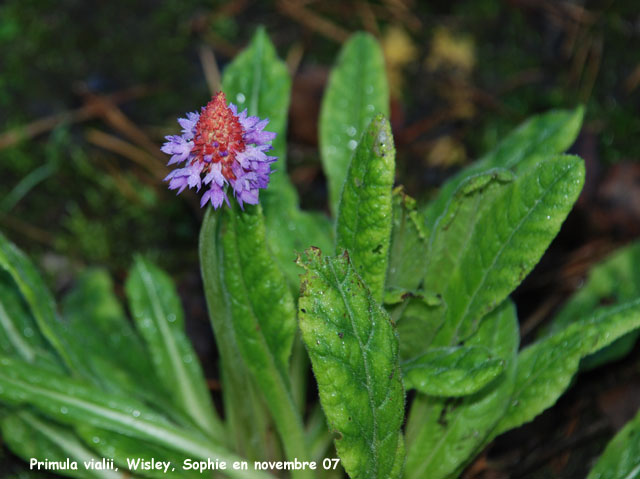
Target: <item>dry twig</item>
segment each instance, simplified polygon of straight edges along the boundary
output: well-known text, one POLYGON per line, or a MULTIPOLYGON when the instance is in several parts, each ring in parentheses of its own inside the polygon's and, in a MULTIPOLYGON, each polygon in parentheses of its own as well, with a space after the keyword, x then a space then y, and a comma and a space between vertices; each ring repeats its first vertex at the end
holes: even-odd
MULTIPOLYGON (((100 116, 103 112, 103 106, 92 98, 88 98, 83 106, 79 108, 56 114, 39 119, 20 127, 14 128, 0 134, 0 149, 6 148, 24 140, 32 139, 40 135, 52 130, 62 124, 82 122, 100 116)), ((147 95, 152 90, 148 87, 144 86, 138 86, 103 97, 114 105, 132 100, 147 95)))
POLYGON ((319 15, 311 10, 306 8, 302 3, 294 0, 278 0, 276 6, 281 13, 299 22, 309 29, 319 33, 330 39, 340 43, 346 41, 350 34, 347 30, 337 25, 326 18, 319 15))
POLYGON ((209 90, 212 95, 221 90, 221 75, 217 63, 213 49, 210 47, 202 44, 199 50, 199 56, 209 90))
POLYGON ((166 166, 158 164, 154 157, 145 151, 115 136, 108 134, 96 129, 90 129, 86 134, 87 141, 95 145, 122 156, 138 164, 150 173, 156 178, 161 180, 168 174, 169 170, 166 166))

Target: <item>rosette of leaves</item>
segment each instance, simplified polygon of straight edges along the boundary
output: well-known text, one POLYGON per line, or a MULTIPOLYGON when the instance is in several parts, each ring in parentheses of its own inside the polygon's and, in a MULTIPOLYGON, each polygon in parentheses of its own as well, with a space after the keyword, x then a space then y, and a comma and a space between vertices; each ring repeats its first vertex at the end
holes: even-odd
MULTIPOLYGON (((182 308, 170 277, 145 259, 137 258, 126 282, 127 316, 105 272, 87 271, 58 307, 32 263, 4 237, 0 237, 0 426, 4 443, 22 458, 113 458, 120 471, 59 471, 64 475, 83 477, 165 477, 154 470, 125 471, 131 457, 171 461, 175 478, 199 475, 181 468, 184 458, 220 460, 228 464, 224 477, 275 478, 277 465, 314 460, 318 468, 288 470, 293 478, 407 478, 454 478, 495 436, 535 418, 568 388, 580 365, 609 347, 622 354, 640 325, 639 284, 633 272, 635 249, 598 268, 583 290, 571 299, 550 330, 531 345, 520 349, 516 310, 509 297, 544 254, 579 195, 585 175, 582 159, 564 154, 582 125, 582 109, 551 112, 531 118, 498 144, 496 148, 446 182, 432 202, 420 206, 395 185, 395 149, 388 119, 388 90, 380 46, 369 34, 355 34, 342 48, 325 92, 320 121, 320 155, 328 182, 332 216, 300 210, 297 193, 286 174, 286 118, 292 81, 263 29, 258 31, 249 45, 223 72, 223 91, 250 114, 269 118, 278 164, 260 205, 208 210, 202 226, 199 247, 204 288, 219 355, 222 415, 213 405, 199 362, 186 336, 182 308), (636 283, 623 289, 606 277, 624 273, 636 283), (231 464, 247 459, 249 470, 234 470, 231 464), (253 461, 266 461, 268 471, 256 469, 253 461), (316 382, 309 381, 309 362, 316 382), (326 459, 339 456, 340 466, 326 459)), ((638 465, 628 459, 637 429, 635 420, 614 439, 591 475, 599 478, 612 462, 623 471, 637 471, 638 465)))

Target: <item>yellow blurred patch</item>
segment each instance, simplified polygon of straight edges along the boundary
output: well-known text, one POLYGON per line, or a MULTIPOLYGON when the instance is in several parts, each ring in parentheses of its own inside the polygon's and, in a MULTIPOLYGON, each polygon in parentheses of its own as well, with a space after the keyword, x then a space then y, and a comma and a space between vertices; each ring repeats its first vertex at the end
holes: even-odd
POLYGON ((447 167, 464 164, 467 158, 466 150, 463 144, 454 138, 449 136, 444 136, 435 140, 426 158, 427 165, 431 167, 447 167))
POLYGON ((476 60, 474 42, 470 36, 466 35, 455 35, 448 29, 444 27, 438 27, 434 33, 429 54, 426 60, 426 65, 429 70, 434 71, 441 69, 453 69, 465 74, 469 74, 474 68, 476 60))
POLYGON ((386 29, 382 41, 382 46, 387 66, 388 80, 392 94, 398 96, 402 88, 404 78, 402 70, 408 64, 416 60, 418 51, 408 33, 401 26, 393 25, 386 29))

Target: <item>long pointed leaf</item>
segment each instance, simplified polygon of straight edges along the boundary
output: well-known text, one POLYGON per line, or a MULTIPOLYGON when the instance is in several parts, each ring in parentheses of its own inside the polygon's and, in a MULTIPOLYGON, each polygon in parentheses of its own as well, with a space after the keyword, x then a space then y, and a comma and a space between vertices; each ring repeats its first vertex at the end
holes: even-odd
POLYGON ((580 359, 607 346, 620 337, 640 327, 640 298, 636 300, 607 308, 600 308, 590 317, 577 322, 557 333, 543 339, 524 349, 518 356, 516 383, 509 409, 498 426, 496 434, 512 429, 535 418, 539 414, 552 405, 566 389, 578 369, 580 359))
POLYGON ((112 459, 119 469, 128 469, 130 460, 134 458, 144 461, 170 462, 174 471, 169 467, 166 475, 162 470, 144 470, 138 469, 134 471, 137 476, 162 479, 166 477, 175 478, 203 478, 201 474, 193 470, 183 470, 182 466, 185 459, 190 458, 188 454, 181 454, 165 447, 146 443, 134 438, 122 435, 109 431, 85 425, 77 425, 75 429, 79 437, 102 457, 112 459))
POLYGON ((196 354, 184 330, 184 314, 177 293, 169 276, 147 261, 137 258, 127 281, 126 290, 135 323, 146 344, 157 375, 184 414, 190 416, 197 425, 219 442, 224 443, 225 435, 223 427, 213 408, 211 396, 206 386, 205 379, 196 354))
POLYGON ((495 168, 503 168, 521 172, 529 166, 542 159, 551 155, 564 152, 573 143, 579 132, 584 114, 584 107, 579 107, 574 110, 561 110, 551 111, 531 118, 514 130, 491 151, 475 163, 447 181, 438 194, 436 200, 429 205, 425 212, 428 227, 432 228, 434 224, 443 213, 450 198, 459 186, 468 178, 495 168))
POLYGON ((455 277, 451 274, 459 267, 464 253, 469 249, 475 247, 471 241, 479 220, 485 210, 492 210, 496 204, 496 197, 516 178, 509 170, 501 169, 495 169, 466 178, 451 197, 443 213, 434 225, 429 239, 424 279, 424 288, 429 291, 435 291, 444 292, 455 277))
MULTIPOLYGON (((173 424, 164 417, 138 401, 106 393, 92 386, 26 363, 8 358, 0 358, 0 401, 13 405, 31 405, 44 414, 60 422, 73 426, 77 424, 88 425, 132 437, 198 458, 233 462, 241 459, 219 446, 218 446, 192 430, 182 429, 173 424)), ((239 478, 272 479, 272 475, 258 471, 241 471, 227 470, 228 475, 239 478)))
POLYGON ((270 185, 261 195, 267 228, 267 240, 271 250, 281 269, 286 275, 292 290, 297 294, 299 287, 299 275, 301 271, 295 264, 296 251, 300 252, 312 245, 327 249, 332 243, 332 228, 327 217, 319 213, 309 213, 300 210, 297 192, 287 176, 286 159, 286 122, 290 96, 291 82, 286 66, 277 56, 277 52, 263 29, 259 29, 246 49, 225 69, 223 77, 223 88, 231 101, 238 103, 241 108, 247 108, 250 115, 256 115, 270 120, 267 130, 277 133, 271 154, 280 158, 273 166, 275 171, 271 176, 270 185))
POLYGON ((249 115, 270 119, 267 129, 278 134, 273 142, 273 154, 279 158, 277 162, 272 165, 275 170, 271 181, 278 186, 271 185, 269 189, 264 191, 265 196, 281 194, 279 186, 288 183, 286 172, 286 157, 285 138, 287 115, 290 96, 291 81, 285 64, 277 58, 277 54, 264 29, 260 27, 253 36, 251 41, 247 48, 243 50, 225 70, 223 75, 222 86, 227 96, 229 101, 237 105, 239 111, 247 109, 249 115))
POLYGON ((635 418, 628 422, 616 435, 607 446, 604 452, 588 475, 586 479, 637 479, 640 475, 640 440, 638 440, 640 433, 640 412, 635 417, 635 418))
POLYGON ((97 455, 90 449, 70 430, 38 416, 24 409, 21 409, 2 418, 0 424, 4 441, 12 451, 26 461, 36 458, 40 460, 46 459, 51 462, 64 462, 69 459, 78 463, 78 470, 71 469, 58 472, 66 476, 84 479, 90 478, 101 479, 124 479, 131 476, 127 473, 113 470, 88 469, 84 467, 84 462, 99 462, 103 459, 97 455))
POLYGON ((12 279, 4 273, 0 273, 0 350, 4 355, 17 357, 29 362, 41 365, 47 365, 54 370, 61 371, 65 368, 60 362, 58 357, 50 350, 46 341, 40 332, 21 295, 12 279))
POLYGON ((69 343, 65 337, 63 325, 60 321, 57 313, 54 299, 34 266, 24 254, 4 236, 0 232, 0 268, 4 269, 14 280, 30 309, 41 333, 56 351, 67 367, 75 372, 86 373, 83 363, 74 346, 69 343))
POLYGON ((365 130, 348 170, 341 197, 336 228, 337 235, 336 240, 338 253, 344 249, 348 250, 352 262, 370 290, 373 297, 378 303, 382 301, 387 270, 392 224, 392 189, 395 172, 395 150, 390 125, 383 115, 377 115, 365 130))
POLYGON ((338 436, 335 443, 344 468, 352 478, 391 479, 400 477, 404 456, 401 428, 404 412, 404 395, 398 363, 398 347, 396 334, 387 313, 374 300, 345 254, 335 259, 322 257, 318 250, 310 249, 301 264, 306 268, 299 305, 301 330, 310 355, 319 390, 321 403, 331 428, 338 436))
MULTIPOLYGON (((289 459, 306 457, 306 447, 301 420, 294 401, 288 378, 288 365, 295 333, 295 310, 294 301, 284 277, 271 257, 265 242, 265 227, 261 208, 252 206, 241 212, 238 206, 215 214, 209 213, 204 221, 201 237, 201 254, 208 295, 218 294, 217 303, 223 302, 221 311, 211 310, 214 328, 225 327, 225 335, 232 335, 240 356, 262 393, 272 415, 289 459)), ((308 476, 310 472, 305 470, 294 473, 302 477, 308 476)))
POLYGON ((219 242, 220 215, 209 209, 205 216, 200 233, 199 246, 201 269, 208 309, 220 356, 223 401, 229 431, 233 436, 236 451, 252 459, 268 457, 266 445, 274 441, 270 436, 270 425, 265 404, 261 401, 259 391, 242 357, 234 329, 229 296, 225 285, 222 252, 219 242))
MULTIPOLYGON (((550 332, 556 332, 581 319, 591 314, 594 309, 604 304, 611 305, 631 300, 640 297, 640 270, 637 266, 640 262, 640 241, 620 249, 590 270, 588 278, 584 285, 567 301, 553 319, 550 332)), ((588 369, 618 359, 628 353, 633 347, 640 334, 639 330, 622 337, 608 347, 590 357, 586 357, 581 363, 581 368, 588 369)))
POLYGON ((366 127, 377 112, 389 117, 389 93, 382 50, 373 36, 365 33, 356 33, 343 47, 330 77, 323 101, 320 117, 320 149, 324 170, 328 180, 331 211, 336 215, 343 185, 351 158, 366 127))
POLYGON ((180 415, 167 399, 170 389, 165 389, 155 372, 143 344, 126 315, 114 292, 112 280, 106 271, 98 269, 89 269, 77 277, 73 289, 62 299, 62 310, 68 339, 74 343, 82 345, 83 357, 95 383, 107 391, 124 395, 131 395, 171 413, 173 418, 180 415))
POLYGON ((492 203, 484 208, 476 222, 465 249, 461 251, 460 258, 444 283, 441 293, 447 307, 443 325, 438 334, 437 344, 447 346, 464 339, 473 333, 482 318, 505 299, 533 268, 557 233, 581 190, 584 179, 584 165, 580 158, 569 156, 560 156, 543 162, 523 173, 492 197, 492 203))

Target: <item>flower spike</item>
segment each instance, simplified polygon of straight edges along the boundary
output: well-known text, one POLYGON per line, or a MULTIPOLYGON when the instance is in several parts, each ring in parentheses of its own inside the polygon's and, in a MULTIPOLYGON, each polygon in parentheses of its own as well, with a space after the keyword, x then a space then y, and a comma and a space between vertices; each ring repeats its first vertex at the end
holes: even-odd
POLYGON ((166 136, 166 141, 160 150, 171 156, 168 165, 184 163, 185 165, 174 170, 164 179, 169 182, 169 189, 178 191, 178 195, 186 188, 196 188, 197 192, 204 185, 205 189, 201 201, 201 208, 210 202, 216 209, 225 203, 230 206, 227 192, 230 184, 234 196, 242 209, 244 204, 258 204, 259 190, 267 187, 271 172, 270 164, 278 159, 265 153, 272 149, 270 142, 276 137, 275 133, 263 130, 270 120, 247 115, 247 110, 238 113, 236 106, 231 103, 227 105, 224 93, 219 91, 200 112, 187 113, 186 118, 179 118, 178 122, 182 128, 182 134, 166 136))

